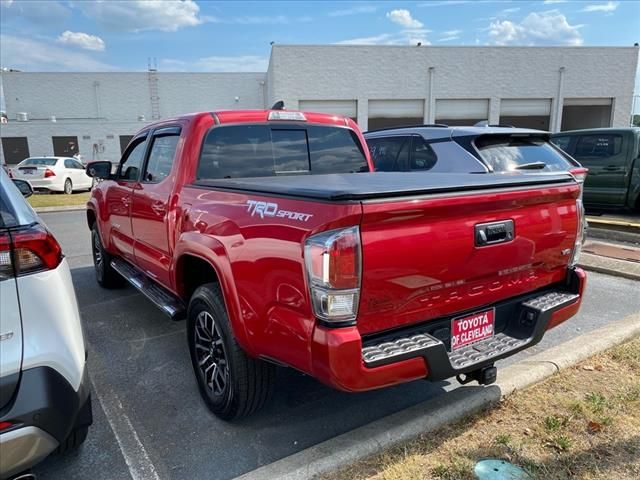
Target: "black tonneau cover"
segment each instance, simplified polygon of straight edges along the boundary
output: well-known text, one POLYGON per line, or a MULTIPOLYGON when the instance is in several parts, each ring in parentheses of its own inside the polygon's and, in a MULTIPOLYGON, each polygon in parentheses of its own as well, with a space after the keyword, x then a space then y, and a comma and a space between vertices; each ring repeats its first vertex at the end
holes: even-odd
POLYGON ((315 175, 283 176, 252 178, 197 180, 194 185, 230 191, 247 192, 271 195, 299 197, 329 201, 350 201, 376 199, 501 188, 535 186, 533 185, 566 183, 574 181, 569 173, 541 173, 537 174, 507 173, 496 173, 474 174, 458 173, 375 172, 371 173, 358 173, 315 175))

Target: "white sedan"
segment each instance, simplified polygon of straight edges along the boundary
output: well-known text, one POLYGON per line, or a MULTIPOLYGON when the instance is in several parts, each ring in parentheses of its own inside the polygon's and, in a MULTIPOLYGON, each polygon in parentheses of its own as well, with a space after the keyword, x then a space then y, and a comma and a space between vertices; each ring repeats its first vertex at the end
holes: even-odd
POLYGON ((85 168, 78 160, 68 157, 31 157, 24 160, 11 169, 13 178, 27 180, 32 186, 35 191, 45 191, 62 192, 69 194, 79 190, 91 190, 93 183, 93 179, 86 174, 85 168))

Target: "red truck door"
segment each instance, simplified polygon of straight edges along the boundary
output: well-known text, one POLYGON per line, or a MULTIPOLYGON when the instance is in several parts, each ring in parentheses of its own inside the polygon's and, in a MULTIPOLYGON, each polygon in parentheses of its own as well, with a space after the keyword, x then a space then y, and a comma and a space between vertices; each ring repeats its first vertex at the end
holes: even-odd
POLYGON ((169 222, 171 213, 169 207, 169 201, 174 187, 175 177, 172 173, 176 151, 180 137, 180 127, 169 127, 155 130, 151 136, 148 156, 140 182, 136 184, 133 190, 133 198, 131 214, 131 221, 135 242, 134 247, 136 263, 144 271, 164 285, 170 285, 168 273, 171 260, 171 251, 169 241, 169 222))
POLYGON ((110 227, 110 234, 111 244, 118 252, 122 256, 126 258, 133 258, 133 235, 130 216, 133 186, 137 184, 147 145, 147 135, 145 134, 132 141, 122 157, 114 184, 109 186, 106 193, 106 202, 108 214, 108 223, 110 227))

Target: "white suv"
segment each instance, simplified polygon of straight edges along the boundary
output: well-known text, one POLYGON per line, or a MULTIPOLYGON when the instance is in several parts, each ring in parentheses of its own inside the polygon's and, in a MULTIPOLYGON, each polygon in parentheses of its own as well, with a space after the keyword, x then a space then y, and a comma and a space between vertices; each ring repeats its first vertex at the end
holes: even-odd
POLYGON ((54 451, 66 451, 79 445, 85 440, 92 417, 90 390, 86 367, 86 348, 69 267, 58 243, 39 218, 22 197, 21 192, 27 196, 32 190, 28 182, 10 179, 0 168, 0 478, 4 479, 26 471, 54 451))

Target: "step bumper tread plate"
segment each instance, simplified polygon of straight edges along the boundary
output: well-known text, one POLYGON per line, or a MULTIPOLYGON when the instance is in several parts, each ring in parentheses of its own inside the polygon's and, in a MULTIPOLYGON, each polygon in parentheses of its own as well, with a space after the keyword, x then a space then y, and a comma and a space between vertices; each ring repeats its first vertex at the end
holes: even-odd
POLYGON ((490 338, 473 343, 449 352, 443 341, 431 335, 424 330, 412 330, 410 334, 389 336, 376 343, 366 343, 361 351, 364 365, 371 368, 416 357, 425 357, 429 370, 429 378, 441 379, 467 372, 536 343, 542 338, 552 312, 576 301, 580 295, 558 291, 552 291, 528 297, 520 303, 517 318, 511 319, 508 327, 490 338), (519 325, 514 329, 513 324, 520 321, 528 314, 534 319, 528 330, 519 325))

